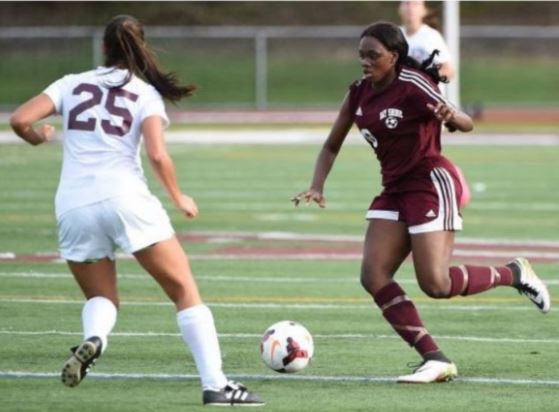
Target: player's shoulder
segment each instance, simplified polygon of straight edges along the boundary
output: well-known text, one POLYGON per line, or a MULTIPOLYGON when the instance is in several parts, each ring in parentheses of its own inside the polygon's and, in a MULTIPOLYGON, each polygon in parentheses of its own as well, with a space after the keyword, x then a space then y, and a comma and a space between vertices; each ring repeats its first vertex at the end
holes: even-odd
POLYGON ((406 90, 407 95, 428 95, 438 100, 442 98, 440 90, 436 82, 427 74, 419 70, 407 67, 403 67, 398 76, 399 81, 406 90))
POLYGON ((420 28, 418 32, 423 35, 428 36, 438 37, 442 37, 442 34, 436 29, 426 24, 423 24, 420 28))
POLYGON ((409 87, 417 87, 421 85, 430 87, 429 88, 438 90, 437 82, 426 73, 421 70, 403 66, 398 75, 398 79, 403 82, 409 87))
POLYGON ((133 93, 138 94, 141 99, 146 101, 157 100, 162 99, 161 95, 157 89, 151 84, 147 82, 141 78, 135 75, 133 75, 127 85, 124 86, 124 88, 133 93))
POLYGON ((59 83, 66 86, 70 85, 75 84, 89 80, 93 75, 95 72, 95 70, 90 70, 86 71, 77 73, 70 73, 65 75, 58 80, 59 83))
POLYGON ((426 43, 434 43, 433 47, 440 47, 440 43, 446 44, 441 32, 433 28, 424 23, 419 32, 421 37, 423 38, 426 43))
POLYGON ((369 76, 364 76, 352 82, 349 87, 350 91, 354 92, 358 90, 361 90, 365 88, 370 85, 371 81, 369 76))

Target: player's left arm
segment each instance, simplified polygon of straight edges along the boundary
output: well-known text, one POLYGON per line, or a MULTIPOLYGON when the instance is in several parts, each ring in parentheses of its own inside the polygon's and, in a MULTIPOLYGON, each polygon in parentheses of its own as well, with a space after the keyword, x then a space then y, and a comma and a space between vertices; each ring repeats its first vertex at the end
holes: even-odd
POLYGON ((48 95, 43 93, 32 98, 17 108, 10 118, 10 125, 16 134, 27 142, 32 145, 39 145, 51 139, 54 135, 55 128, 48 124, 43 125, 36 129, 33 126, 36 122, 56 113, 56 109, 54 103, 48 95))
POLYGON ((470 116, 448 103, 439 102, 435 105, 427 102, 427 108, 432 111, 435 117, 442 122, 449 126, 449 129, 456 129, 466 133, 474 129, 474 125, 470 116))

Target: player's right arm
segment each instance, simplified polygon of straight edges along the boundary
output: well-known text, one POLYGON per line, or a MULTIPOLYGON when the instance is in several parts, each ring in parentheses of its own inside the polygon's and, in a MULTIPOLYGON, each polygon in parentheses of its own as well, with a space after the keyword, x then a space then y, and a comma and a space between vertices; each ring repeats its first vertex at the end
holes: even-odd
POLYGON ((47 124, 35 129, 33 126, 34 123, 51 115, 55 114, 56 110, 53 102, 48 95, 43 93, 32 98, 17 108, 10 118, 10 125, 16 134, 27 142, 32 145, 39 145, 49 140, 54 134, 54 127, 47 124))
POLYGON ((188 217, 193 218, 198 215, 198 209, 194 199, 182 193, 178 185, 175 167, 166 147, 163 131, 163 121, 160 116, 155 115, 145 118, 142 124, 142 130, 146 152, 151 165, 155 173, 173 201, 174 205, 188 217))
POLYGON ((315 165, 313 180, 309 189, 296 195, 291 199, 297 207, 303 199, 306 203, 315 202, 321 207, 325 207, 326 200, 323 194, 324 184, 342 145, 353 123, 353 117, 350 110, 349 97, 349 92, 345 97, 338 115, 328 136, 320 152, 315 165))

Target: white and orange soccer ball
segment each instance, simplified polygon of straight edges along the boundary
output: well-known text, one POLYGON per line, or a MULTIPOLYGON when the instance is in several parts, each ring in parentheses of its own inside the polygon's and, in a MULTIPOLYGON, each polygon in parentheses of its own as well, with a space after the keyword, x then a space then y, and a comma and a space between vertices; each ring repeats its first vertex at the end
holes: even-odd
POLYGON ((304 326, 296 322, 290 321, 280 321, 270 326, 265 332, 262 338, 260 348, 262 358, 265 364, 274 371, 284 373, 292 373, 300 371, 306 367, 312 358, 314 351, 314 345, 312 336, 304 326))

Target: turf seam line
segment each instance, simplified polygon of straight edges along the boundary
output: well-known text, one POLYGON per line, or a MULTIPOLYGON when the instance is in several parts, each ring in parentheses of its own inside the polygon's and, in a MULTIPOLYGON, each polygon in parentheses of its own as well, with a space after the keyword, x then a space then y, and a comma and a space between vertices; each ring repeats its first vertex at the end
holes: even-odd
MULTIPOLYGON (((211 307, 220 308, 265 309, 293 309, 316 310, 354 310, 358 309, 367 310, 377 310, 373 304, 328 304, 306 303, 234 303, 212 302, 210 301, 206 304, 211 307)), ((432 304, 417 304, 418 308, 422 310, 453 311, 483 311, 487 310, 510 311, 534 311, 534 307, 527 305, 520 306, 499 304, 491 305, 447 305, 434 303, 432 304)), ((53 305, 62 304, 84 305, 84 301, 80 300, 62 300, 40 299, 19 299, 1 298, 0 303, 9 304, 49 304, 53 305)), ((119 304, 126 306, 153 306, 172 307, 171 302, 165 301, 123 301, 119 304)))
MULTIPOLYGON (((434 338, 442 340, 453 340, 479 342, 494 343, 552 343, 554 344, 559 343, 559 338, 502 338, 478 336, 433 335, 434 338)), ((25 336, 38 336, 49 335, 72 336, 82 336, 82 332, 52 330, 36 331, 23 331, 4 329, 0 329, 0 335, 25 336)), ((313 334, 313 338, 323 339, 401 339, 395 335, 384 335, 347 333, 345 334, 313 334)), ((155 332, 151 331, 143 332, 133 331, 135 332, 111 332, 110 337, 180 337, 180 333, 168 332, 155 332)), ((221 338, 248 339, 260 339, 262 334, 254 333, 221 333, 217 336, 221 338)))
MULTIPOLYGON (((267 380, 325 382, 392 383, 396 382, 396 377, 368 376, 338 376, 304 375, 236 374, 228 374, 229 378, 244 380, 267 380)), ((164 380, 199 380, 199 376, 192 374, 174 374, 124 373, 103 373, 93 372, 88 375, 88 379, 111 380, 136 380, 141 379, 164 380)), ((536 385, 559 386, 559 380, 541 379, 489 378, 481 377, 458 377, 455 383, 482 384, 505 385, 536 385)), ((0 378, 59 378, 59 373, 47 372, 31 372, 11 371, 0 371, 0 378)))

